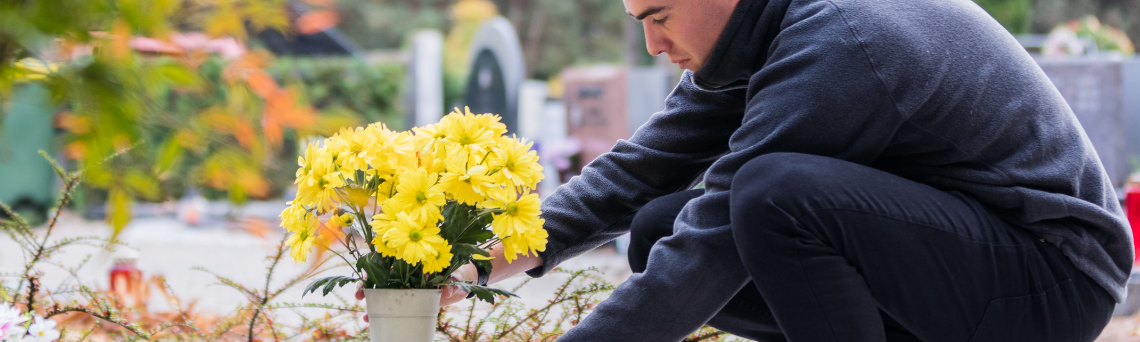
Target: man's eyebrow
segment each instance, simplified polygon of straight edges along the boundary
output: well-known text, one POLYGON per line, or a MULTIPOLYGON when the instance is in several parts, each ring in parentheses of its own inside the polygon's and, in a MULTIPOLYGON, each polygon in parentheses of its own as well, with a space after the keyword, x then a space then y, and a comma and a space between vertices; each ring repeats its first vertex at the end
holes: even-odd
POLYGON ((635 15, 629 12, 626 12, 628 15, 639 21, 640 21, 649 16, 660 12, 664 10, 668 9, 668 6, 656 6, 654 7, 650 7, 641 13, 637 15, 635 15))

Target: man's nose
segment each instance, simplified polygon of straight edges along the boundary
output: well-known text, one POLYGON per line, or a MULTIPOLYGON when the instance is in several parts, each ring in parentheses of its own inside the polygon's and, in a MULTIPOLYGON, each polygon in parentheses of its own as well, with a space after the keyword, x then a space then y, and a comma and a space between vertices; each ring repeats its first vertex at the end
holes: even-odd
POLYGON ((656 56, 662 53, 668 53, 672 43, 655 27, 649 24, 643 24, 645 35, 647 50, 650 55, 656 56))

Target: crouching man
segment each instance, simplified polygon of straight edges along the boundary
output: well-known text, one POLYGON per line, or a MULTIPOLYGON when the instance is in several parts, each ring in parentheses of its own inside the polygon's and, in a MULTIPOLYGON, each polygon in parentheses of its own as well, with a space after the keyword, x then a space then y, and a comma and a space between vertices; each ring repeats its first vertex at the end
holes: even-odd
MULTIPOLYGON (((1121 301, 1133 258, 1132 240, 1112 185, 1088 139, 1067 104, 1034 61, 1001 26, 970 0, 623 0, 628 13, 643 24, 650 54, 664 54, 687 71, 664 105, 629 141, 621 141, 542 204, 550 241, 545 252, 508 264, 497 257, 492 282, 523 271, 539 277, 560 263, 632 230, 631 264, 636 273, 561 341, 678 341, 706 323, 744 337, 766 341, 1092 341, 1107 323, 1115 303, 1121 301), (704 190, 688 190, 703 179, 704 190)), ((466 266, 456 275, 463 280, 478 280, 474 267, 466 266)), ((460 300, 465 294, 448 289, 445 304, 460 300)))

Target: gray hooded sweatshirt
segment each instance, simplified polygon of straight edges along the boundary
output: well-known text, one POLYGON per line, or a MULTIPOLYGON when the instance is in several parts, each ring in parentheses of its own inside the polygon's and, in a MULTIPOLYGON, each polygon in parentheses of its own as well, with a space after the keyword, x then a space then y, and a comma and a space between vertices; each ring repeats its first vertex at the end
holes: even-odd
POLYGON ((862 164, 941 189, 971 195, 1018 229, 1026 229, 1058 247, 1080 269, 1120 302, 1133 258, 1132 238, 1113 188, 1091 144, 1068 105, 1037 64, 1004 28, 970 0, 741 0, 703 68, 685 75, 659 111, 627 141, 621 140, 542 203, 549 239, 542 266, 528 272, 540 276, 565 260, 592 249, 628 231, 632 217, 649 200, 688 188, 703 176, 707 192, 686 205, 675 222, 673 234, 653 247, 646 272, 633 275, 563 340, 574 341, 676 341, 702 326, 750 280, 734 246, 729 219, 729 186, 738 169, 752 158, 771 152, 793 152, 825 156, 862 164))

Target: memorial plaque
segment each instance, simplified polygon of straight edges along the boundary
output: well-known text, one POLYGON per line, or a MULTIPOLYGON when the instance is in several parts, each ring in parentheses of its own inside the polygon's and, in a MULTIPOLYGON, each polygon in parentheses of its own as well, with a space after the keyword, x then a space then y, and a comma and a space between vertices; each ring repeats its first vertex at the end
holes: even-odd
POLYGON ((518 93, 525 71, 522 53, 515 30, 506 18, 496 17, 481 25, 474 36, 469 54, 470 68, 466 83, 464 102, 474 113, 494 113, 500 115, 509 132, 518 132, 518 93))
POLYGON ((1120 62, 1097 58, 1075 58, 1071 59, 1045 59, 1037 61, 1068 103, 1091 141, 1114 186, 1119 187, 1123 186, 1130 172, 1126 149, 1126 139, 1124 134, 1125 120, 1124 122, 1121 66, 1120 62))
POLYGON ((612 66, 593 66, 567 69, 561 74, 564 85, 564 100, 567 110, 567 130, 569 135, 578 138, 581 144, 581 165, 587 164, 601 154, 609 151, 619 139, 627 139, 655 113, 664 109, 664 100, 676 82, 667 69, 656 67, 635 67, 630 69, 612 66))
POLYGON ((564 84, 563 100, 567 109, 567 134, 578 139, 581 147, 581 165, 587 164, 601 154, 609 151, 618 140, 630 137, 627 113, 627 82, 626 71, 618 66, 598 66, 571 68, 564 70, 561 77, 564 84))

